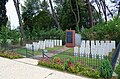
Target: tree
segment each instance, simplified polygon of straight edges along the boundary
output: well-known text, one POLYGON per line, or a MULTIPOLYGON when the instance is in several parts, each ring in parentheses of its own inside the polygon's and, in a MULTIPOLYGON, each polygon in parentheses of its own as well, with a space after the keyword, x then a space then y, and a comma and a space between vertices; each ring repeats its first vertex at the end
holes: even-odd
POLYGON ((90 26, 91 28, 93 25, 93 20, 92 13, 91 4, 89 0, 86 0, 87 5, 88 9, 89 20, 90 26))
POLYGON ((56 15, 53 7, 52 2, 53 1, 49 0, 50 5, 52 12, 52 16, 55 21, 56 24, 59 29, 60 27, 60 26, 56 15))
MULTIPOLYGON (((16 10, 18 17, 20 27, 20 31, 22 36, 21 41, 22 42, 22 37, 25 41, 26 37, 23 27, 22 20, 20 13, 20 11, 19 4, 20 4, 18 0, 13 0, 15 8, 16 8, 16 10)), ((20 44, 22 45, 22 43, 20 44)))
MULTIPOLYGON (((34 16, 38 14, 40 11, 40 0, 27 0, 24 2, 24 6, 22 6, 22 15, 23 23, 25 31, 28 30, 32 33, 33 29, 32 21, 34 16)), ((30 34, 31 39, 32 37, 32 35, 30 34)))
POLYGON ((77 0, 73 1, 74 0, 70 0, 71 11, 72 11, 75 17, 76 25, 76 27, 79 27, 80 17, 79 9, 78 2, 77 0), (74 3, 75 3, 75 5, 71 4, 74 3), (74 7, 74 8, 73 9, 73 7, 74 7), (77 9, 74 9, 75 8, 77 9), (75 12, 75 10, 76 10, 76 11, 75 12))
POLYGON ((111 0, 112 3, 115 3, 114 7, 116 7, 118 9, 113 11, 115 13, 117 11, 118 11, 117 14, 117 18, 119 18, 120 14, 120 0, 111 0))
POLYGON ((106 3, 105 0, 92 0, 91 2, 96 4, 99 11, 99 21, 101 21, 101 16, 103 16, 104 14, 104 16, 105 21, 106 23, 108 18, 106 18, 110 15, 113 19, 113 13, 112 12, 106 3), (103 15, 102 14, 103 12, 103 15))
POLYGON ((3 24, 3 26, 7 26, 6 25, 8 19, 6 13, 6 7, 5 6, 8 0, 0 0, 0 31, 3 24))

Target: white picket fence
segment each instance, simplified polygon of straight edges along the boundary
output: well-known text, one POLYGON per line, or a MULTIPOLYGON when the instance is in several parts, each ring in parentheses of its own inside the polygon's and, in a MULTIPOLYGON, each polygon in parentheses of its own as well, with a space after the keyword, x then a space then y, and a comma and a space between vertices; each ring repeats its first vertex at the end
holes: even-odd
POLYGON ((104 56, 108 56, 110 51, 111 53, 113 48, 114 50, 115 48, 115 41, 101 41, 97 40, 95 41, 91 40, 93 41, 86 40, 82 40, 82 42, 80 48, 76 47, 74 47, 74 56, 79 56, 77 55, 83 56, 85 53, 87 55, 91 53, 93 55, 94 55, 95 58, 96 56, 97 55, 104 56))
POLYGON ((26 44, 26 46, 25 46, 28 50, 32 50, 32 45, 34 49, 36 51, 38 51, 38 49, 52 48, 54 48, 56 46, 62 46, 62 40, 53 40, 49 39, 49 41, 47 38, 46 40, 37 42, 33 42, 33 44, 26 44))

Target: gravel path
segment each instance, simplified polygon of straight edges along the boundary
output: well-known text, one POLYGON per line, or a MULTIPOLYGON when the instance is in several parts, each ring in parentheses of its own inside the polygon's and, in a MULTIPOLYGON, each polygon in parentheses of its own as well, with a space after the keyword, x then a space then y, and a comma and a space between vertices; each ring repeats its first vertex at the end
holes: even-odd
POLYGON ((28 57, 27 59, 22 59, 12 60, 0 57, 0 79, 89 79, 87 78, 78 76, 71 74, 66 73, 58 71, 45 68, 41 67, 35 65, 35 62, 37 62, 37 60, 31 59, 29 61, 28 57))

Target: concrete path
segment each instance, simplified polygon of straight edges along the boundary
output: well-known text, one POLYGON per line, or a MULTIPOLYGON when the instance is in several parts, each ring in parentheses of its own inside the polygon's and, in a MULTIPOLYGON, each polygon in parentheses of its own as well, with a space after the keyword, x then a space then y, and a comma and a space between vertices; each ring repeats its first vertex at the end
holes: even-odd
POLYGON ((34 65, 37 64, 32 62, 37 62, 37 60, 29 59, 31 60, 27 59, 22 59, 12 60, 0 57, 0 79, 89 79, 87 78, 78 76, 71 74, 66 73, 58 71, 45 68, 37 66, 34 65))
POLYGON ((34 59, 26 58, 23 58, 19 59, 13 59, 16 61, 27 64, 33 65, 37 65, 38 64, 38 60, 34 59))
MULTIPOLYGON (((64 46, 64 47, 58 50, 54 50, 47 53, 45 53, 48 57, 52 57, 56 55, 65 51, 69 49, 70 48, 68 48, 64 46)), ((34 58, 39 60, 44 56, 42 55, 38 55, 34 56, 34 58)), ((45 55, 45 57, 46 57, 46 56, 45 55)))

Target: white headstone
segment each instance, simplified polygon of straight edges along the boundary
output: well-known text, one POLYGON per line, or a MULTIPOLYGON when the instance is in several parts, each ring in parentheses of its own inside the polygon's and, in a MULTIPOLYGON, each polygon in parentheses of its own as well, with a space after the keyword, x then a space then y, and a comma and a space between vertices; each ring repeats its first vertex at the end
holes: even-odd
POLYGON ((96 40, 96 45, 99 46, 100 44, 99 40, 96 40))
POLYGON ((62 46, 62 40, 60 40, 60 46, 62 46))
POLYGON ((90 47, 85 47, 85 52, 86 56, 90 57, 89 56, 90 52, 90 47))
POLYGON ((59 46, 59 40, 57 40, 57 46, 59 46))
POLYGON ((90 47, 90 41, 88 39, 86 42, 86 47, 90 47))
POLYGON ((57 44, 56 45, 57 41, 55 38, 54 43, 55 47, 57 44))
POLYGON ((52 40, 51 44, 51 48, 54 48, 54 42, 52 40))
POLYGON ((78 56, 78 47, 74 47, 74 56, 78 56))
POLYGON ((104 41, 100 41, 100 45, 103 45, 104 43, 104 41))
POLYGON ((80 47, 80 56, 84 56, 85 52, 85 47, 80 47))
POLYGON ((115 49, 115 41, 111 41, 113 47, 111 48, 114 49, 115 49))

